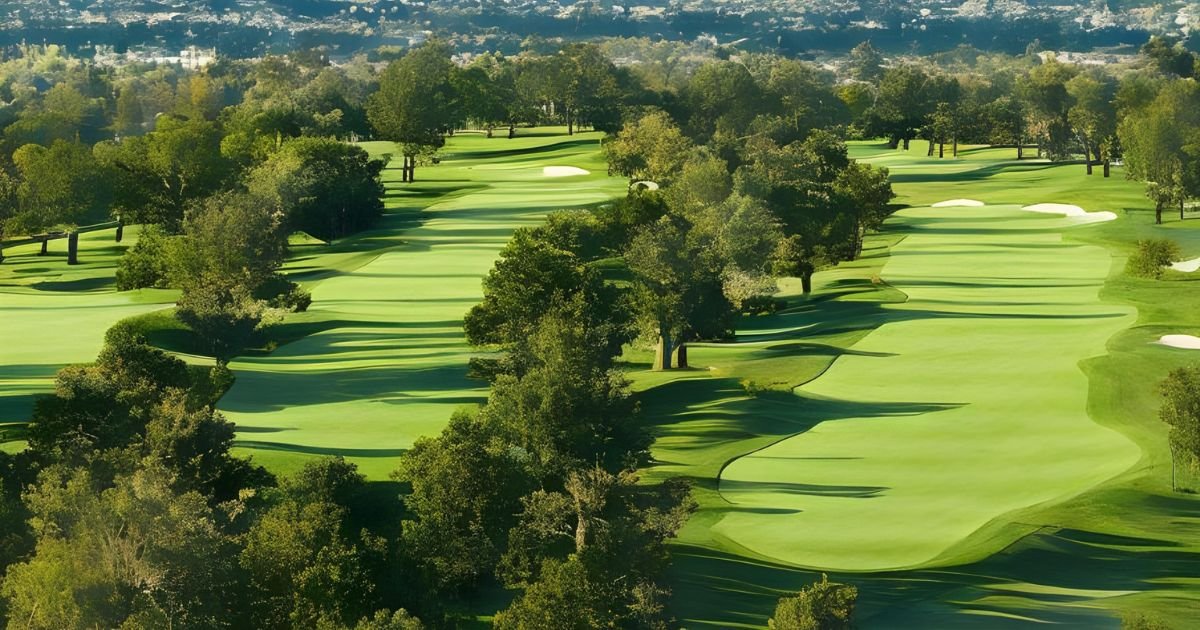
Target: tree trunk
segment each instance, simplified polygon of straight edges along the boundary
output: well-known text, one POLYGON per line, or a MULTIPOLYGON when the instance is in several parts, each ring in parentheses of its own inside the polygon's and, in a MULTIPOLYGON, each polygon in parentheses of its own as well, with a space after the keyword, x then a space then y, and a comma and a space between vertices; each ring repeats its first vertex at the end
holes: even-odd
POLYGON ((804 271, 801 273, 802 289, 802 293, 806 295, 810 294, 812 290, 812 283, 813 271, 804 271))
POLYGON ((1103 177, 1108 178, 1111 174, 1111 163, 1107 160, 1103 160, 1103 177))
POLYGON ((574 131, 573 121, 570 109, 565 109, 565 115, 567 123, 568 129, 568 135, 573 135, 574 131))
POLYGON ((1092 150, 1089 142, 1084 142, 1086 173, 1088 176, 1092 175, 1094 171, 1093 172, 1092 150))
POLYGON ((908 137, 904 137, 903 140, 903 150, 908 151, 910 146, 910 140, 908 137))
POLYGON ((575 543, 576 553, 582 552, 586 545, 588 529, 588 520, 583 507, 579 499, 576 499, 577 522, 575 530, 575 543))
POLYGON ((0 225, 0 263, 2 263, 4 259, 3 250, 3 241, 4 233, 2 225, 0 225))
POLYGON ((115 235, 115 242, 119 243, 123 240, 124 224, 122 219, 119 216, 117 222, 118 222, 115 235))
POLYGON ((929 141, 927 149, 927 157, 932 157, 934 152, 935 141, 931 138, 929 141))
POLYGON ((656 371, 671 370, 672 350, 670 342, 666 334, 660 334, 656 347, 654 364, 652 369, 656 371))
POLYGON ((493 127, 489 126, 486 129, 486 138, 492 138, 493 136, 493 127))
POLYGON ((1161 201, 1156 201, 1155 208, 1155 224, 1162 224, 1162 215, 1164 203, 1161 201))
POLYGON ((1093 174, 1093 164, 1089 156, 1088 158, 1085 159, 1086 169, 1086 174, 1090 176, 1093 174))
POLYGON ((1181 198, 1179 204, 1180 216, 1180 220, 1183 221, 1184 219, 1185 199, 1181 198))
POLYGON ((68 234, 68 265, 74 265, 78 264, 78 246, 79 234, 77 231, 73 231, 68 234))
POLYGON ((952 157, 957 159, 958 153, 958 138, 955 136, 952 140, 952 157))
POLYGON ((1023 157, 1023 146, 1021 142, 1017 142, 1017 159, 1022 161, 1023 157))
POLYGON ((508 128, 508 139, 513 139, 515 136, 515 125, 511 124, 510 124, 508 128))
POLYGON ((681 369, 685 369, 689 367, 688 360, 688 347, 686 342, 680 342, 678 346, 676 366, 681 369))
POLYGON ((47 255, 48 251, 48 243, 50 239, 48 238, 43 239, 41 244, 41 248, 39 254, 41 256, 47 255))
POLYGON ((944 157, 944 142, 939 142, 938 147, 938 155, 939 159, 943 159, 944 157))
POLYGON ((889 137, 888 144, 889 149, 894 150, 898 148, 900 143, 900 139, 896 136, 891 136, 893 137, 889 137))

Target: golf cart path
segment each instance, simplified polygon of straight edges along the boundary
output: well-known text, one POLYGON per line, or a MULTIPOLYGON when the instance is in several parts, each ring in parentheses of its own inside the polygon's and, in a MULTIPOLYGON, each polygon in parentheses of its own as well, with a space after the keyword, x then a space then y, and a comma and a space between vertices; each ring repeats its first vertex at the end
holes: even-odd
POLYGON ((436 435, 457 407, 486 399, 487 382, 467 378, 468 360, 474 353, 462 333, 462 317, 481 297, 481 280, 516 227, 538 224, 548 211, 605 201, 623 190, 623 181, 599 176, 544 178, 542 165, 585 163, 590 167, 599 157, 598 146, 571 146, 503 171, 490 167, 512 160, 513 156, 454 158, 452 143, 448 160, 419 172, 426 180, 475 181, 474 187, 424 208, 420 225, 399 231, 404 240, 357 269, 322 280, 314 288, 310 317, 322 322, 322 330, 288 343, 266 356, 240 358, 230 365, 238 379, 218 407, 237 424, 240 450, 276 468, 297 466, 297 455, 342 455, 355 462, 368 477, 383 478, 394 469, 398 456, 419 437, 436 435))
MULTIPOLYGON (((757 554, 790 564, 834 570, 875 571, 942 563, 958 545, 993 521, 1022 508, 1061 501, 1119 474, 1137 461, 1141 451, 1123 436, 1094 422, 1087 414, 1088 381, 1078 363, 1104 353, 1107 339, 1135 322, 1134 308, 1101 303, 1098 294, 1111 268, 1111 257, 1103 248, 1062 242, 1061 232, 1080 224, 1076 219, 1034 215, 1015 206, 907 208, 890 221, 910 235, 892 250, 883 274, 887 282, 909 295, 907 303, 885 305, 890 319, 855 345, 856 354, 840 357, 821 377, 795 390, 798 396, 821 400, 826 417, 812 429, 734 461, 721 473, 720 492, 734 507, 713 528, 717 534, 757 554)), ((998 549, 1012 540, 991 540, 998 549)), ((1018 535, 1005 528, 997 536, 1018 535)))

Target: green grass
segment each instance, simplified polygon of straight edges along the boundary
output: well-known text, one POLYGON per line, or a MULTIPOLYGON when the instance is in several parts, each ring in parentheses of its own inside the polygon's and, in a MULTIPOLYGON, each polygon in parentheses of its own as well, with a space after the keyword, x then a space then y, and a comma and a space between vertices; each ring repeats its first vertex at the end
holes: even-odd
MULTIPOLYGON (((245 356, 230 364, 238 379, 219 407, 239 428, 239 451, 278 471, 291 470, 313 455, 343 455, 371 478, 386 478, 400 455, 417 437, 437 434, 456 407, 484 400, 487 383, 466 378, 468 360, 474 353, 460 331, 462 317, 481 297, 481 280, 515 227, 539 223, 548 211, 603 202, 624 191, 624 181, 606 176, 597 133, 486 139, 475 134, 451 137, 439 165, 418 168, 416 184, 399 184, 399 169, 386 170, 388 214, 375 231, 328 247, 319 244, 296 247, 286 271, 309 286, 315 301, 308 312, 291 318, 275 333, 291 340, 269 354, 245 356), (544 178, 544 165, 576 166, 591 171, 589 176, 544 178)), ((370 142, 365 147, 377 156, 392 151, 391 145, 370 142)))
POLYGON ((1196 333, 1200 300, 1194 276, 1170 273, 1166 281, 1131 280, 1121 273, 1125 255, 1138 238, 1162 234, 1178 240, 1188 256, 1200 254, 1200 223, 1184 221, 1156 227, 1139 185, 1125 180, 1119 168, 1110 179, 1084 176, 1083 165, 1012 161, 1013 150, 969 148, 960 160, 927 159, 918 143, 907 153, 873 143, 856 143, 853 155, 890 166, 900 202, 915 206, 890 221, 866 259, 818 274, 817 294, 807 299, 788 294, 790 309, 743 324, 738 344, 696 348, 689 358, 698 369, 672 376, 635 374, 648 415, 656 425, 655 474, 693 477, 701 507, 675 544, 674 611, 688 627, 762 627, 778 597, 818 578, 817 566, 860 586, 862 627, 1019 627, 1047 623, 1084 628, 1117 627, 1119 611, 1146 610, 1186 627, 1200 612, 1194 567, 1200 542, 1200 500, 1171 490, 1165 431, 1156 418, 1157 383, 1171 367, 1200 358, 1199 354, 1149 343, 1165 332, 1196 333), (1069 228, 1063 219, 1020 212, 1018 206, 1038 202, 1071 203, 1120 215, 1111 223, 1069 228), (795 392, 748 395, 738 384, 748 378, 801 386, 795 392), (985 200, 987 208, 929 209, 920 206, 957 197, 985 200))
POLYGON ((48 255, 39 256, 40 244, 28 244, 4 248, 5 259, 0 265, 0 389, 0 424, 24 422, 28 419, 35 396, 52 390, 54 374, 65 365, 93 360, 101 348, 105 331, 120 319, 163 308, 174 300, 173 292, 156 290, 116 292, 113 280, 116 264, 123 252, 136 241, 137 228, 127 228, 122 244, 114 243, 114 228, 81 234, 79 265, 66 265, 66 239, 51 241, 48 255))
MULTIPOLYGON (((815 295, 803 297, 795 280, 781 281, 782 312, 741 321, 737 343, 694 345, 691 370, 650 373, 648 349, 630 348, 625 363, 657 439, 647 480, 679 475, 693 479, 701 508, 674 543, 673 611, 687 627, 763 627, 776 599, 819 577, 814 566, 861 587, 859 622, 866 628, 1020 627, 1048 623, 1081 628, 1116 627, 1118 611, 1151 611, 1185 628, 1200 614, 1200 498, 1170 490, 1170 456, 1157 414, 1157 384, 1170 368, 1200 359, 1200 354, 1150 343, 1164 333, 1200 334, 1200 274, 1168 273, 1161 282, 1124 276, 1124 258, 1138 238, 1163 235, 1179 242, 1186 258, 1200 256, 1200 221, 1174 221, 1155 227, 1140 185, 1122 178, 1085 177, 1082 165, 1012 160, 1015 150, 965 146, 959 160, 926 158, 921 142, 905 153, 876 143, 853 143, 852 155, 889 167, 904 210, 868 241, 863 259, 817 274, 815 295), (1072 228, 1067 220, 1022 212, 1018 206, 1038 202, 1071 203, 1120 215, 1114 222, 1072 228), (929 209, 934 201, 979 198, 988 208, 929 209)), ((607 177, 594 133, 567 137, 546 129, 511 140, 460 134, 449 141, 442 164, 417 169, 418 183, 401 186, 396 169, 388 170, 388 213, 376 230, 332 244, 297 239, 286 271, 313 292, 314 306, 271 332, 272 344, 233 362, 238 381, 219 405, 239 425, 239 450, 283 473, 323 453, 346 455, 374 479, 382 479, 416 437, 437 433, 456 406, 482 401, 486 384, 468 379, 461 315, 481 297, 479 281, 514 228, 535 223, 550 209, 596 204, 623 192, 623 182, 607 177), (593 175, 560 179, 541 177, 546 165, 579 166, 593 175)), ((159 346, 194 353, 195 342, 164 308, 175 296, 164 291, 113 292, 112 273, 122 248, 104 231, 83 235, 83 265, 67 267, 61 253, 39 258, 34 246, 14 247, 0 269, 1 352, 0 425, 25 419, 34 394, 48 391, 55 369, 94 358, 106 328, 129 315, 159 346)), ((366 144, 375 156, 393 151, 387 143, 366 144)))

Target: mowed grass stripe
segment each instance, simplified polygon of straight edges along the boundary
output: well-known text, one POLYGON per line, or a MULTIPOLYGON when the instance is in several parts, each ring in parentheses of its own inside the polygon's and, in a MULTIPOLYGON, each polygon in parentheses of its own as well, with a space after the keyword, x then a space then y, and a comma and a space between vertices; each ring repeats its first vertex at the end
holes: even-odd
POLYGON ((1098 295, 1111 266, 1111 255, 1100 247, 1063 243, 1060 234, 1070 221, 1032 215, 1010 205, 979 208, 918 208, 902 211, 892 222, 911 235, 894 248, 884 270, 885 280, 910 296, 907 302, 887 305, 888 321, 853 346, 857 353, 839 357, 826 373, 796 391, 799 396, 820 401, 815 407, 826 416, 810 430, 734 461, 721 474, 720 490, 725 499, 745 510, 728 513, 713 529, 739 546, 781 562, 837 570, 869 571, 912 567, 955 560, 954 548, 991 521, 1009 512, 1070 497, 1125 470, 1137 461, 1141 450, 1124 437, 1095 423, 1087 415, 1088 382, 1078 362, 1104 353, 1106 340, 1135 322, 1134 308, 1100 303, 1098 295))
MULTIPOLYGON (((324 260, 319 246, 293 272, 314 274, 312 308, 293 322, 315 331, 264 356, 244 357, 230 364, 238 379, 219 406, 238 425, 240 450, 275 470, 287 471, 314 455, 344 455, 371 478, 385 478, 417 437, 436 434, 458 406, 483 401, 487 383, 467 378, 468 359, 475 353, 466 343, 461 329, 462 317, 481 297, 481 280, 516 227, 538 224, 549 211, 604 202, 624 192, 624 181, 607 177, 597 133, 490 139, 461 135, 450 139, 441 164, 417 169, 417 183, 400 185, 398 169, 387 170, 389 214, 378 233, 364 235, 362 240, 385 245, 369 259, 341 252, 338 260, 324 260), (555 165, 585 168, 589 175, 548 179, 541 169, 555 165), (347 269, 332 276, 322 271, 340 265, 347 269)), ((377 156, 392 151, 390 145, 372 143, 366 148, 377 156)))

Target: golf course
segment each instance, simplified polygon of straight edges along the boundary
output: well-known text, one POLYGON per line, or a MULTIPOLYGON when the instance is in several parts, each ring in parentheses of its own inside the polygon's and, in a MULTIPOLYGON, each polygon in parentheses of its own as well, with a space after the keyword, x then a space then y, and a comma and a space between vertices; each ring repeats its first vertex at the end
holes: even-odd
MULTIPOLYGON (((1016 159, 1011 149, 966 147, 958 159, 927 158, 920 142, 905 152, 874 142, 855 142, 850 157, 888 167, 901 209, 866 240, 861 258, 817 272, 813 294, 804 295, 796 278, 779 280, 781 308, 767 315, 742 316, 732 342, 690 344, 690 369, 654 372, 647 344, 629 346, 618 365, 630 379, 655 441, 643 480, 691 479, 699 508, 672 544, 672 612, 684 627, 764 627, 778 598, 826 574, 860 588, 860 627, 1010 627, 1047 623, 1083 628, 1118 627, 1118 613, 1151 608, 1180 624, 1200 614, 1200 584, 1192 555, 1200 549, 1200 500, 1171 490, 1171 454, 1156 409, 1158 383, 1169 370, 1200 358, 1200 353, 1155 343, 1163 334, 1200 335, 1194 275, 1168 270, 1161 281, 1125 275, 1124 260, 1140 238, 1166 235, 1180 245, 1186 260, 1200 255, 1200 222, 1176 221, 1158 227, 1140 186, 1116 168, 1111 179, 1085 175, 1080 165, 1016 159), (1071 204, 1083 212, 1053 213, 1036 204, 1071 204)), ((295 235, 283 273, 312 293, 312 306, 275 326, 270 346, 250 351, 228 363, 236 379, 217 407, 237 428, 236 451, 277 473, 291 473, 316 456, 342 455, 371 480, 383 482, 418 437, 438 435, 455 409, 486 400, 487 382, 468 377, 468 360, 482 353, 463 337, 462 316, 483 296, 480 282, 515 228, 536 225, 554 209, 593 207, 625 194, 626 179, 607 176, 600 134, 525 129, 514 139, 461 133, 449 138, 438 163, 417 167, 415 183, 402 183, 397 163, 384 171, 386 213, 374 228, 330 244, 295 235)), ((0 423, 27 420, 35 396, 52 390, 55 370, 94 358, 107 328, 127 317, 153 328, 178 294, 168 290, 116 291, 112 279, 120 254, 138 238, 135 228, 117 245, 108 229, 84 235, 79 266, 67 267, 64 255, 36 256, 36 244, 6 248, 0 278, 4 371, 0 378, 0 423)), ((179 331, 165 325, 150 338, 194 362, 206 362, 179 331)), ((373 156, 391 155, 393 144, 364 143, 373 156)))

